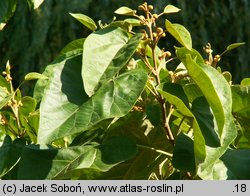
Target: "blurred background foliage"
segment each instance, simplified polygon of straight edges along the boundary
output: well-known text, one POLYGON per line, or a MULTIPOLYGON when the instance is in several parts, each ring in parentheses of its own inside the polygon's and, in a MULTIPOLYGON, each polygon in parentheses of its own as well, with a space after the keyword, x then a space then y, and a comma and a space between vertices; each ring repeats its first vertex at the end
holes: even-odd
MULTIPOLYGON (((127 6, 136 9, 144 0, 64 0, 45 0, 39 8, 34 10, 30 9, 25 0, 19 0, 16 7, 16 11, 5 27, 0 33, 0 71, 4 70, 7 61, 8 59, 13 67, 13 74, 15 85, 19 84, 22 80, 25 74, 33 71, 42 72, 48 64, 52 62, 66 44, 75 39, 87 36, 90 32, 68 14, 69 12, 76 13, 83 13, 91 17, 97 22, 101 19, 103 23, 108 23, 112 21, 114 16, 113 12, 118 8, 122 6, 127 6)), ((147 0, 148 3, 154 5, 155 13, 160 13, 167 4, 172 4, 182 9, 181 13, 169 15, 171 21, 183 24, 191 33, 193 40, 193 47, 206 56, 202 48, 209 42, 211 43, 214 55, 219 54, 231 43, 240 42, 246 42, 246 45, 226 54, 219 64, 223 70, 227 70, 232 73, 234 83, 239 83, 243 77, 250 77, 250 50, 249 46, 250 42, 250 0, 199 0, 195 1, 183 0, 147 0)), ((25 86, 24 90, 25 94, 32 94, 33 85, 32 83, 25 86)), ((174 48, 168 48, 167 42, 163 41, 160 45, 171 51, 174 48)), ((160 23, 164 24, 164 19, 160 23)))

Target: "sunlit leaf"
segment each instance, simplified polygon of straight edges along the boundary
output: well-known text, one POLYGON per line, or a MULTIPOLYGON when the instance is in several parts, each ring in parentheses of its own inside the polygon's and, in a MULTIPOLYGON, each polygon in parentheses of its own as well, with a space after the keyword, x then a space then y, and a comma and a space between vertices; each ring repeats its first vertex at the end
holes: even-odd
POLYGON ((245 43, 243 42, 239 43, 235 43, 228 46, 227 46, 226 50, 229 51, 234 49, 243 45, 245 45, 245 43))
POLYGON ((30 8, 32 9, 36 9, 40 7, 40 5, 45 1, 43 0, 27 0, 27 4, 28 3, 30 8))
POLYGON ((188 49, 191 50, 192 48, 192 39, 190 34, 188 30, 183 26, 179 24, 173 24, 168 20, 167 19, 165 23, 167 31, 182 45, 188 49))
POLYGON ((138 45, 141 38, 140 33, 130 39, 128 37, 127 33, 123 29, 111 26, 100 30, 92 34, 85 40, 83 53, 82 68, 82 72, 83 82, 86 93, 90 96, 92 96, 100 86, 101 84, 110 79, 124 66, 128 63, 135 51, 138 45))
POLYGON ((86 15, 77 13, 70 13, 70 15, 76 19, 85 26, 91 30, 94 31, 98 28, 97 27, 94 21, 92 20, 94 19, 92 19, 86 15))
POLYGON ((226 71, 225 70, 222 74, 227 81, 228 82, 230 83, 232 80, 232 76, 230 72, 226 71))
POLYGON ((114 12, 116 14, 123 15, 127 15, 131 16, 135 15, 136 11, 131 9, 132 8, 125 7, 121 7, 114 12))
MULTIPOLYGON (((227 132, 227 128, 228 124, 231 119, 232 101, 231 96, 232 98, 230 87, 224 77, 216 70, 210 66, 201 63, 195 62, 195 58, 188 53, 187 53, 186 49, 178 48, 176 53, 178 57, 179 57, 186 67, 188 71, 189 75, 195 82, 199 87, 202 92, 206 98, 213 111, 213 113, 217 122, 218 128, 218 134, 220 137, 225 135, 223 131, 227 132), (186 58, 185 56, 186 53, 186 58)), ((221 141, 223 144, 223 140, 221 137, 221 141)))
POLYGON ((182 10, 172 5, 167 5, 164 9, 164 14, 168 14, 175 13, 180 12, 178 11, 182 10))
POLYGON ((87 130, 99 122, 109 118, 125 116, 133 107, 145 86, 147 79, 146 71, 140 70, 133 70, 123 74, 118 77, 113 79, 106 83, 97 91, 95 95, 90 98, 86 95, 83 86, 81 76, 81 56, 77 56, 77 57, 59 62, 55 65, 52 65, 53 75, 51 76, 44 93, 43 99, 40 106, 40 123, 38 135, 38 139, 39 143, 49 143, 55 140, 87 130))
POLYGON ((41 79, 42 80, 48 79, 48 77, 42 74, 34 72, 30 72, 32 73, 28 73, 25 77, 25 79, 26 81, 31 80, 41 79))
POLYGON ((141 23, 139 19, 129 18, 125 19, 124 21, 132 25, 133 26, 141 26, 141 23))
POLYGON ((241 84, 240 82, 241 86, 250 86, 250 78, 246 78, 242 79, 241 84))

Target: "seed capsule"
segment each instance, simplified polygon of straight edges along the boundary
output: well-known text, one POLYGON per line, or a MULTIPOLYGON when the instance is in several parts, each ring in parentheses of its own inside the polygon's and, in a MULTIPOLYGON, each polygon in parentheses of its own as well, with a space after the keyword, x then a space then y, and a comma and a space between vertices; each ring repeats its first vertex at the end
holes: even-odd
POLYGON ((144 19, 146 18, 142 15, 139 16, 142 21, 146 20, 144 19))
POLYGON ((159 18, 158 14, 153 14, 153 18, 158 19, 159 18))
POLYGON ((153 5, 149 5, 148 8, 149 12, 150 11, 154 9, 153 5))
POLYGON ((161 27, 157 27, 156 32, 158 33, 156 34, 160 34, 159 35, 163 33, 163 29, 161 27))
POLYGON ((171 52, 170 51, 166 51, 165 54, 165 55, 167 58, 171 57, 171 52))
POLYGON ((215 55, 214 60, 215 62, 219 62, 221 57, 219 56, 221 55, 215 55))
POLYGON ((143 5, 141 5, 137 7, 139 8, 137 9, 141 10, 145 10, 145 9, 143 5))

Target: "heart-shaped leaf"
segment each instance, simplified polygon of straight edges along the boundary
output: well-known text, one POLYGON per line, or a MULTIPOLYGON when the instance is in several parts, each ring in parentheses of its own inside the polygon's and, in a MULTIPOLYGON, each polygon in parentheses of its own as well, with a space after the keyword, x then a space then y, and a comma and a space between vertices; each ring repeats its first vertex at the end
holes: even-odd
POLYGON ((48 143, 66 136, 73 135, 89 129, 99 122, 109 118, 125 116, 133 107, 145 86, 147 79, 147 75, 144 70, 139 69, 124 73, 118 77, 113 79, 102 85, 95 95, 90 98, 86 95, 82 84, 81 75, 81 64, 79 61, 81 56, 74 57, 73 55, 72 59, 63 60, 55 65, 52 65, 51 70, 53 73, 48 82, 40 107, 40 125, 38 135, 38 143, 48 143))
POLYGON ((86 93, 90 96, 92 96, 100 86, 102 84, 106 81, 112 78, 121 68, 127 64, 136 50, 137 47, 141 38, 141 34, 138 34, 129 39, 127 33, 123 29, 115 27, 109 27, 98 31, 92 34, 86 39, 84 44, 83 59, 82 74, 84 86, 86 93))
POLYGON ((68 175, 75 170, 81 170, 88 169, 92 168, 98 171, 107 171, 119 163, 127 160, 132 158, 137 152, 137 148, 134 141, 129 138, 119 136, 121 137, 116 137, 110 138, 104 142, 100 145, 95 143, 84 146, 79 146, 64 148, 59 149, 41 145, 29 145, 25 147, 21 156, 18 173, 18 179, 56 179, 64 179, 68 175))

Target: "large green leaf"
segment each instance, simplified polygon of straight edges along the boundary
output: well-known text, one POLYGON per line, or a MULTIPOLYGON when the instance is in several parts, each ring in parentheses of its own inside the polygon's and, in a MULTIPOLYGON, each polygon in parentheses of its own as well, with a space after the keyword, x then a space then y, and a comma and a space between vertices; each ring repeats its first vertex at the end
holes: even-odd
MULTIPOLYGON (((250 177, 250 169, 249 165, 250 163, 250 150, 246 149, 242 150, 237 150, 227 149, 225 153, 219 158, 213 160, 209 166, 209 170, 201 176, 203 179, 212 180, 248 180, 250 177)), ((192 171, 194 167, 193 141, 187 136, 182 134, 177 137, 175 150, 173 156, 173 162, 174 166, 185 171, 192 171)))
POLYGON ((228 149, 225 154, 221 157, 221 159, 226 167, 227 169, 227 174, 231 174, 232 175, 228 175, 227 179, 247 180, 249 180, 250 178, 250 166, 249 168, 250 162, 250 150, 248 149, 240 150, 236 150, 228 149))
POLYGON ((198 123, 195 117, 191 111, 190 110, 188 104, 188 99, 185 94, 184 91, 180 85, 171 83, 165 83, 157 87, 157 89, 164 97, 170 103, 174 105, 183 116, 189 118, 192 124, 192 127, 194 131, 194 150, 196 165, 197 166, 204 161, 206 155, 205 146, 205 141, 201 131, 198 123))
MULTIPOLYGON (((107 27, 91 34, 86 39, 83 46, 82 74, 84 86, 86 92, 89 96, 93 95, 99 86, 99 82, 104 73, 114 58, 117 53, 122 47, 126 45, 128 40, 128 36, 126 32, 120 28, 112 27, 107 27)), ((118 64, 113 66, 119 66, 118 64)))
POLYGON ((198 173, 199 176, 205 179, 213 179, 212 170, 213 172, 213 167, 216 162, 226 151, 228 147, 234 140, 237 134, 236 127, 231 113, 232 109, 232 99, 231 90, 229 85, 223 76, 217 70, 212 67, 202 63, 198 63, 196 58, 193 58, 192 55, 187 53, 186 49, 179 48, 177 51, 177 55, 185 65, 188 71, 189 76, 193 79, 200 89, 205 97, 211 108, 216 122, 214 129, 217 134, 220 141, 220 147, 208 147, 207 145, 206 152, 207 152, 205 161, 200 166, 199 164, 198 173))
POLYGON ((117 53, 110 63, 100 79, 99 83, 100 82, 102 84, 104 83, 115 76, 119 71, 120 70, 127 64, 135 52, 142 36, 141 34, 137 34, 130 39, 128 41, 117 53))
MULTIPOLYGON (((60 64, 65 64, 68 60, 73 58, 74 57, 78 57, 76 56, 82 55, 82 48, 72 48, 72 50, 70 49, 71 47, 67 49, 68 44, 62 51, 59 56, 59 57, 54 60, 50 65, 48 65, 43 73, 43 75, 47 76, 49 78, 53 76, 54 74, 54 67, 58 66, 60 64), (64 50, 65 48, 65 52, 64 50)), ((40 102, 44 94, 44 91, 49 82, 49 80, 38 80, 36 84, 34 89, 34 93, 33 97, 39 102, 40 102)), ((71 45, 70 43, 69 45, 71 45)))
MULTIPOLYGON (((118 136, 125 136, 133 139, 139 144, 156 148, 159 149, 159 142, 164 149, 169 145, 166 145, 166 137, 164 131, 151 134, 152 125, 145 119, 145 115, 143 112, 135 111, 131 111, 125 116, 120 118, 111 124, 106 132, 107 133, 105 138, 108 140, 118 136), (158 144, 156 146, 153 142, 158 144)), ((149 169, 149 165, 156 162, 155 157, 159 156, 159 153, 156 153, 148 148, 145 150, 139 147, 139 152, 136 157, 131 160, 121 163, 113 168, 107 172, 101 173, 97 170, 82 170, 76 171, 71 174, 78 179, 113 179, 147 179, 150 174, 149 169)), ((169 144, 170 148, 173 147, 169 144)))
POLYGON ((18 0, 1 0, 0 3, 0 32, 3 29, 7 22, 13 15, 16 9, 17 1, 18 0))
POLYGON ((0 148, 0 158, 1 156, 0 163, 0 178, 10 171, 15 165, 19 162, 22 151, 25 145, 25 140, 21 139, 17 139, 12 142, 11 138, 8 136, 6 136, 4 140, 3 144, 0 148))
MULTIPOLYGON (((127 161, 113 168, 105 175, 106 179, 123 179, 129 180, 142 179, 149 179, 152 173, 158 173, 162 165, 166 170, 171 169, 162 164, 165 160, 169 158, 164 152, 171 154, 173 148, 170 142, 166 142, 167 138, 164 129, 160 126, 155 127, 151 125, 149 121, 145 118, 145 114, 142 112, 134 111, 121 118, 111 125, 108 130, 108 137, 115 135, 125 135, 133 138, 137 141, 139 152, 135 158, 129 161, 127 161)), ((102 179, 105 179, 103 176, 102 179)))
POLYGON ((81 56, 80 56, 60 62, 52 67, 53 74, 50 78, 44 94, 44 96, 40 106, 40 123, 38 135, 38 143, 49 143, 55 140, 84 131, 91 128, 92 126, 105 119, 124 116, 130 111, 143 90, 147 80, 147 75, 144 70, 139 69, 124 73, 118 77, 109 81, 100 88, 93 97, 89 99, 84 90, 81 77, 81 65, 80 60, 81 56))
POLYGON ((56 178, 58 179, 63 178, 73 171, 76 170, 92 168, 96 170, 104 172, 107 171, 119 163, 125 161, 134 157, 137 151, 137 148, 134 141, 127 137, 114 137, 107 140, 100 145, 95 143, 84 146, 79 146, 59 149, 53 148, 46 146, 34 145, 30 145, 24 148, 21 158, 19 166, 18 175, 18 179, 52 179, 56 178))
POLYGON ((105 140, 104 141, 101 146, 100 149, 102 152, 102 159, 105 163, 110 164, 115 164, 120 162, 126 160, 133 158, 136 154, 137 153, 137 149, 135 141, 125 136, 117 136, 115 137, 111 137, 105 140))
MULTIPOLYGON (((194 57, 186 51, 186 49, 181 48, 177 48, 177 55, 187 68, 189 76, 193 79, 200 89, 206 98, 213 111, 218 127, 218 133, 222 146, 224 142, 223 136, 225 138, 228 132, 228 127, 232 118, 231 116, 232 106, 232 100, 230 86, 222 75, 216 70, 212 67, 198 62, 195 62, 196 58, 192 58, 194 57)), ((236 131, 235 134, 236 136, 236 131)))
POLYGON ((193 83, 189 83, 183 86, 184 91, 188 98, 191 104, 196 98, 203 96, 202 92, 201 91, 197 85, 198 84, 193 83))
POLYGON ((94 146, 86 146, 74 147, 63 149, 57 149, 46 146, 34 145, 30 145, 25 147, 23 151, 19 165, 18 175, 18 179, 52 179, 59 175, 62 172, 66 170, 71 166, 74 170, 80 163, 76 163, 82 159, 86 159, 82 163, 89 167, 93 163, 96 156, 97 150, 94 146), (75 166, 73 167, 74 162, 75 166))
POLYGON ((195 99, 192 104, 192 111, 196 118, 206 142, 206 145, 212 147, 219 147, 220 145, 220 141, 217 134, 216 134, 215 130, 217 126, 213 115, 211 111, 211 109, 205 97, 199 97, 195 99))
POLYGON ((192 39, 190 34, 188 30, 183 26, 179 24, 173 24, 168 20, 167 19, 165 23, 167 31, 183 46, 190 50, 192 49, 192 39))
POLYGON ((194 174, 196 173, 196 169, 194 149, 194 145, 193 140, 183 133, 181 133, 177 136, 173 156, 173 166, 183 171, 187 171, 192 173, 194 174))
POLYGON ((227 128, 228 130, 227 136, 225 138, 225 142, 226 140, 225 146, 220 147, 220 141, 215 131, 216 127, 217 127, 215 119, 213 115, 210 107, 207 101, 204 97, 199 97, 194 100, 192 106, 192 111, 194 115, 195 115, 201 129, 206 142, 207 148, 206 147, 207 155, 206 159, 204 163, 200 165, 200 167, 198 171, 198 175, 204 179, 224 179, 226 175, 225 174, 226 169, 223 163, 219 160, 226 152, 231 141, 235 134, 235 126, 232 120, 231 122, 232 124, 227 128))

